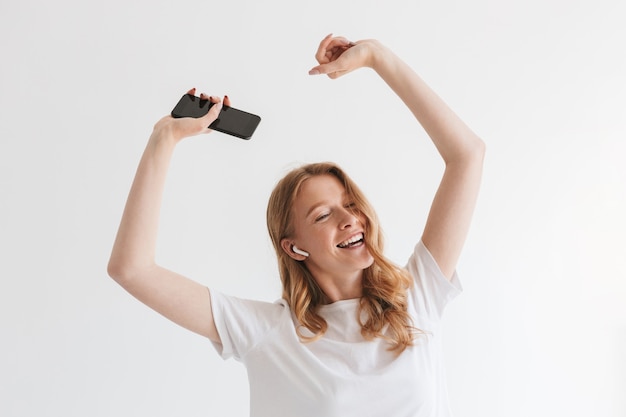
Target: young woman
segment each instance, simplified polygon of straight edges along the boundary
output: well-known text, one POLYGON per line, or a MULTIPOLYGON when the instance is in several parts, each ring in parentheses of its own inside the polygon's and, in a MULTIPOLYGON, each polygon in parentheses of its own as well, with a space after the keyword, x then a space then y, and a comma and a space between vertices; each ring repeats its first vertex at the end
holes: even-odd
POLYGON ((220 293, 159 266, 155 261, 159 207, 170 158, 177 143, 186 137, 211 132, 207 127, 218 115, 223 101, 211 96, 214 105, 208 114, 200 119, 163 117, 155 126, 137 170, 110 259, 109 274, 136 298, 180 325, 209 338, 224 358, 233 356, 245 364, 250 380, 251 416, 438 416, 451 416, 445 387, 440 328, 440 319, 446 304, 461 291, 455 269, 470 223, 479 188, 485 147, 483 143, 395 53, 374 39, 354 42, 329 35, 321 41, 316 56, 319 65, 310 70, 311 75, 325 74, 334 79, 364 66, 373 69, 408 107, 431 138, 444 161, 445 169, 422 235, 404 269, 385 259, 377 217, 361 191, 339 167, 329 163, 311 164, 296 169, 280 180, 269 199, 266 221, 277 255, 283 288, 283 298, 275 303, 239 299, 220 293))

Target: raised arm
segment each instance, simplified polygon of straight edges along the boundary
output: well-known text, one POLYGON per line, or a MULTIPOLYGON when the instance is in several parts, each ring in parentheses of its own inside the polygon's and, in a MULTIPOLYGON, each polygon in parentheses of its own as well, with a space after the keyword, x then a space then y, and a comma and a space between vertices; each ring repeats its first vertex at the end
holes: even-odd
MULTIPOLYGON (((199 119, 187 118, 174 119, 170 116, 163 117, 155 126, 139 164, 128 198, 108 266, 108 274, 131 294, 153 309, 181 326, 219 342, 219 338, 213 320, 209 293, 206 287, 156 264, 155 257, 158 224, 163 191, 170 160, 177 143, 186 137, 209 132, 208 126, 216 119, 222 106, 221 100, 211 98, 216 103, 207 115, 199 119)), ((195 94, 193 89, 188 93, 195 94)), ((224 104, 229 105, 227 98, 224 104)))
POLYGON ((369 40, 350 42, 343 38, 334 38, 329 35, 320 44, 316 57, 320 64, 309 71, 312 75, 325 74, 334 79, 361 67, 371 67, 403 101, 414 115, 430 137, 444 161, 445 169, 442 179, 433 201, 422 237, 422 241, 431 253, 442 271, 448 278, 452 277, 468 232, 480 185, 485 147, 484 143, 410 67, 390 50, 377 41, 369 40))

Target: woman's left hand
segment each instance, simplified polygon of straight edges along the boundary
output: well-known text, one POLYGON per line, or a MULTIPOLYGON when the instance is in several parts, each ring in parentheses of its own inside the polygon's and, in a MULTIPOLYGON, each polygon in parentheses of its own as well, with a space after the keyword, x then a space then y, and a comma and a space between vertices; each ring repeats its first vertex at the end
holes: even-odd
POLYGON ((375 47, 378 43, 372 40, 368 40, 352 42, 343 37, 334 37, 328 34, 320 43, 315 57, 320 65, 312 68, 309 72, 310 75, 326 74, 330 79, 335 79, 361 67, 371 67, 375 51, 375 47))

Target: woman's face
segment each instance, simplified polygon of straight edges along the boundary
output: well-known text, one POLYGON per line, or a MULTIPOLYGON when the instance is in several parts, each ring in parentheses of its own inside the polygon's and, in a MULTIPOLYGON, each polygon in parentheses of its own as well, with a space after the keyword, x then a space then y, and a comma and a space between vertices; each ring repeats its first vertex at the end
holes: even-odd
POLYGON ((348 279, 361 278, 363 270, 373 264, 373 259, 364 242, 365 224, 365 217, 356 210, 350 198, 340 181, 332 175, 319 175, 306 180, 302 185, 292 208, 295 236, 288 241, 310 254, 305 263, 317 281, 330 279, 335 282, 348 279))

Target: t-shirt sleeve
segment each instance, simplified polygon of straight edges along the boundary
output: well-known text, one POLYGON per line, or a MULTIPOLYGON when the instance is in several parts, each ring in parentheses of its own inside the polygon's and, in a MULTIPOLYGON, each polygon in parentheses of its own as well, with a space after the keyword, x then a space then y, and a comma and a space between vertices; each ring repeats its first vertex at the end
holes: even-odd
POLYGON ((226 295, 217 291, 210 290, 213 318, 222 343, 213 342, 213 345, 219 354, 225 359, 232 357, 239 360, 268 334, 272 328, 278 325, 279 321, 284 314, 289 314, 286 306, 282 300, 273 303, 243 299, 226 295))
POLYGON ((408 261, 407 268, 414 281, 414 286, 411 292, 411 296, 416 310, 418 314, 423 315, 431 319, 437 320, 441 318, 446 305, 453 299, 462 292, 462 288, 456 270, 453 276, 449 281, 444 275, 433 257, 421 240, 415 247, 414 252, 408 261))

